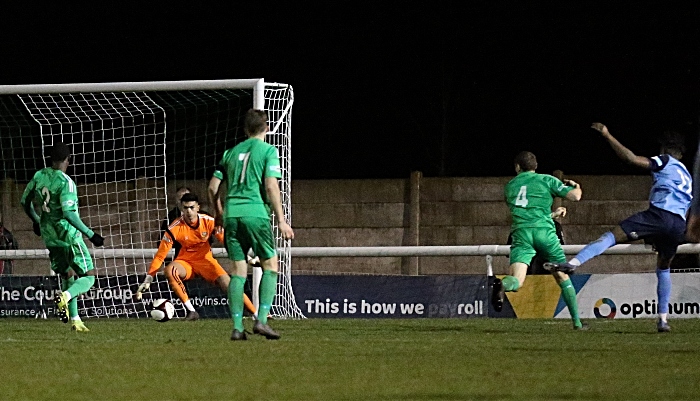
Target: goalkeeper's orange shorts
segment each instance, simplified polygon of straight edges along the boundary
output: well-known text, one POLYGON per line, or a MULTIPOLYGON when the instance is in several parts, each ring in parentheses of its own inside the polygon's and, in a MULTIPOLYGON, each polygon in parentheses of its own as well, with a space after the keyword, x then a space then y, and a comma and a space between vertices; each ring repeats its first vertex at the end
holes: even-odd
POLYGON ((186 276, 183 281, 189 280, 195 276, 199 276, 211 283, 214 283, 219 276, 228 274, 226 272, 221 266, 215 258, 209 253, 204 258, 196 259, 197 260, 181 259, 177 258, 172 262, 176 262, 185 268, 186 272, 186 276))

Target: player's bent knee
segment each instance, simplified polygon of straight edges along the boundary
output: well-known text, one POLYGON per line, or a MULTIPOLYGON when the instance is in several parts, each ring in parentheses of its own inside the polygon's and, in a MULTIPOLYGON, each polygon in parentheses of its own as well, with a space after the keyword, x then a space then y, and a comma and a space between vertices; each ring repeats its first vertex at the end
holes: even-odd
POLYGON ((528 266, 527 264, 520 262, 513 262, 510 267, 510 271, 511 275, 515 277, 518 281, 520 288, 524 283, 526 278, 528 266))
POLYGON ((268 270, 276 272, 278 272, 278 257, 276 256, 271 257, 273 258, 265 259, 261 259, 261 266, 263 270, 268 270))
POLYGON ((187 275, 187 270, 183 266, 176 262, 171 262, 164 270, 165 275, 169 280, 177 276, 181 279, 185 279, 187 275))
POLYGON ((557 283, 561 283, 569 279, 569 276, 565 273, 557 271, 553 271, 555 272, 552 272, 552 276, 553 276, 557 283))

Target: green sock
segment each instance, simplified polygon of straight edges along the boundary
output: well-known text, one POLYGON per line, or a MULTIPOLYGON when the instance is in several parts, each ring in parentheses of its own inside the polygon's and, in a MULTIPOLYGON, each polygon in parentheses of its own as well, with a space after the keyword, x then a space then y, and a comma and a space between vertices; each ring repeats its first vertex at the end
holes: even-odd
POLYGON ((264 270, 262 276, 260 285, 258 318, 261 324, 267 324, 267 318, 276 293, 278 273, 270 270, 264 270))
POLYGON ((581 327, 581 322, 579 316, 578 307, 575 290, 572 284, 570 278, 565 281, 559 283, 561 290, 562 297, 567 306, 571 316, 572 321, 575 327, 581 327))
MULTIPOLYGON (((77 297, 72 297, 70 301, 68 302, 68 306, 69 318, 73 318, 74 316, 78 316, 77 297)), ((62 290, 65 291, 76 281, 74 276, 72 276, 67 279, 62 279, 61 284, 62 290)))
MULTIPOLYGON (((73 282, 67 290, 71 295, 71 300, 76 297, 89 291, 94 284, 95 280, 95 276, 85 276, 77 279, 73 282)), ((77 303, 76 305, 76 314, 77 312, 77 303)))
POLYGON ((510 292, 518 290, 520 286, 519 282, 517 278, 513 276, 507 275, 502 280, 503 287, 506 292, 510 292))
POLYGON ((234 329, 244 332, 243 319, 244 300, 243 300, 244 288, 246 277, 244 277, 233 275, 231 278, 228 290, 229 307, 233 323, 234 329))

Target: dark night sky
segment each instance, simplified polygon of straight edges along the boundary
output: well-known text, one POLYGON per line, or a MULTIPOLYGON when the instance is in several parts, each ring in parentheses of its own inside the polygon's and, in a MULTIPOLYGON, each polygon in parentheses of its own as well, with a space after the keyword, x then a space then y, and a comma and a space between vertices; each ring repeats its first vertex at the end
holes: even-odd
POLYGON ((151 6, 113 5, 91 8, 47 6, 5 6, 0 16, 0 84, 255 78, 291 84, 296 92, 293 113, 293 179, 407 177, 412 170, 422 170, 426 176, 471 176, 512 175, 512 158, 519 150, 531 150, 540 158, 540 172, 562 169, 568 174, 630 174, 639 172, 619 162, 605 142, 589 128, 592 121, 603 121, 620 141, 638 154, 651 156, 659 150, 654 137, 667 128, 688 134, 688 166, 697 145, 700 92, 700 6, 672 7, 662 2, 514 2, 431 2, 415 3, 405 2, 329 2, 297 7, 284 3, 266 2, 250 6, 201 6, 177 9, 151 6))

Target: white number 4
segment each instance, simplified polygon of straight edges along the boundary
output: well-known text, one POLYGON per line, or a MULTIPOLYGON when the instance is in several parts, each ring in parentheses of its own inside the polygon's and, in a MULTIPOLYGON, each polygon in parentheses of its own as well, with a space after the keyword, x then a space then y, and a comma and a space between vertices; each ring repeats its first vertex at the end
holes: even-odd
POLYGON ((527 194, 527 187, 522 185, 517 196, 515 203, 516 206, 527 207, 528 203, 527 194))

